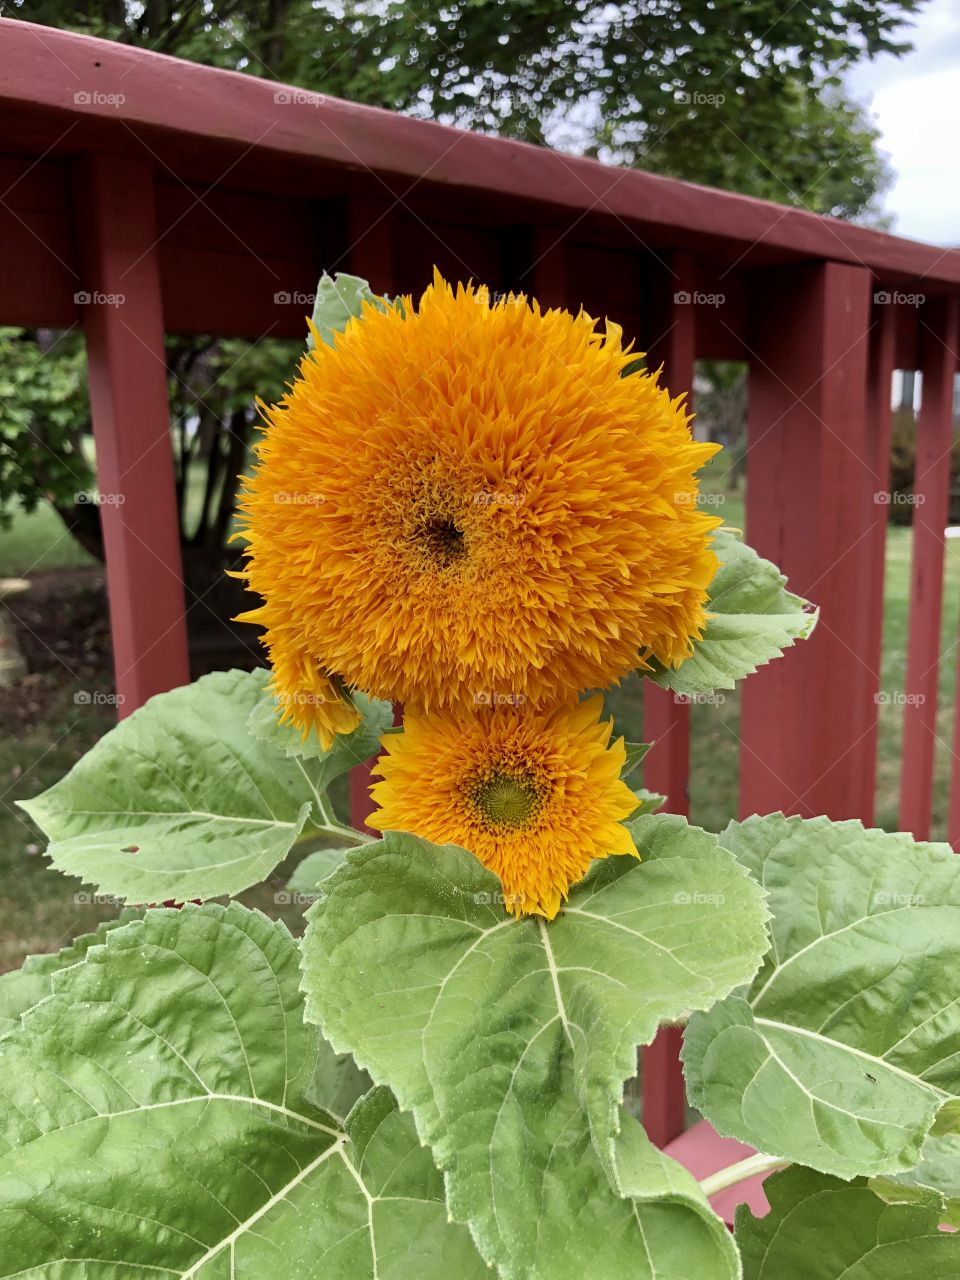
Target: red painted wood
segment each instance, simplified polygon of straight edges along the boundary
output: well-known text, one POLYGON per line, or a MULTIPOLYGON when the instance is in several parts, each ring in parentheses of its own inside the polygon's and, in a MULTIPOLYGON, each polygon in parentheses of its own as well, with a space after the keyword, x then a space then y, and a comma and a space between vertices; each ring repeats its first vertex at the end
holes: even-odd
MULTIPOLYGON (((677 254, 664 261, 649 262, 643 294, 644 341, 649 369, 662 366, 661 381, 674 396, 686 391, 691 408, 698 306, 692 301, 696 288, 695 263, 689 254, 677 254)), ((690 708, 671 693, 648 682, 643 685, 644 740, 654 744, 644 763, 644 786, 667 795, 666 810, 684 815, 689 812, 690 708)), ((661 1147, 683 1131, 685 1116, 685 1089, 679 1057, 682 1035, 680 1028, 664 1028, 643 1052, 643 1123, 652 1142, 661 1147)))
POLYGON ((953 389, 957 365, 958 314, 956 300, 935 300, 923 309, 920 319, 920 360, 922 375, 922 397, 918 421, 914 497, 910 622, 905 689, 903 757, 899 827, 924 840, 930 833, 943 589, 944 531, 947 519, 953 416, 953 389))
POLYGON ((372 814, 377 807, 370 795, 371 776, 376 763, 376 758, 350 769, 349 782, 350 820, 352 825, 359 830, 375 835, 380 834, 367 825, 366 819, 372 814))
MULTIPOLYGON (((700 1121, 667 1146, 665 1152, 684 1166, 699 1180, 730 1166, 754 1154, 753 1149, 733 1139, 720 1137, 707 1121, 700 1121)), ((710 1198, 713 1208, 729 1225, 733 1225, 737 1204, 746 1203, 756 1216, 764 1216, 770 1207, 762 1188, 763 1178, 757 1177, 745 1181, 710 1198)))
POLYGON ((891 397, 895 350, 897 308, 890 305, 876 305, 873 310, 867 389, 867 428, 865 461, 869 466, 874 492, 864 494, 863 527, 869 530, 867 541, 868 569, 863 578, 864 646, 860 652, 862 662, 859 673, 863 684, 854 692, 855 704, 863 715, 864 749, 855 755, 861 769, 859 815, 865 823, 872 824, 874 817, 878 729, 878 698, 881 693, 881 668, 884 610, 885 556, 889 505, 879 500, 889 495, 892 418, 891 397))
POLYGON ((629 171, 503 139, 476 135, 315 94, 283 102, 284 88, 262 78, 208 68, 110 42, 6 18, 0 72, 0 110, 17 148, 39 155, 51 144, 57 157, 99 147, 142 156, 146 144, 163 164, 200 182, 279 192, 294 190, 317 198, 365 189, 408 199, 422 193, 453 195, 463 210, 482 205, 481 224, 493 217, 505 225, 543 221, 548 210, 589 215, 590 225, 639 245, 730 250, 730 261, 830 259, 869 266, 887 283, 904 285, 922 278, 928 295, 941 283, 960 285, 960 255, 795 209, 635 171, 629 171))
POLYGON ((167 392, 152 176, 147 162, 96 154, 81 161, 75 176, 77 225, 82 263, 81 287, 94 300, 82 307, 89 368, 89 384, 106 561, 115 670, 120 716, 129 714, 152 695, 189 681, 187 642, 167 392))
POLYGON ((749 324, 745 340, 750 353, 746 535, 750 544, 784 570, 794 590, 821 605, 821 623, 812 638, 744 682, 742 695, 740 804, 743 814, 781 809, 806 815, 855 816, 863 801, 864 713, 850 693, 862 689, 866 620, 861 606, 863 578, 870 566, 869 529, 863 528, 863 511, 875 484, 865 440, 869 310, 873 283, 865 268, 828 263, 761 273, 753 282, 748 305, 749 324))

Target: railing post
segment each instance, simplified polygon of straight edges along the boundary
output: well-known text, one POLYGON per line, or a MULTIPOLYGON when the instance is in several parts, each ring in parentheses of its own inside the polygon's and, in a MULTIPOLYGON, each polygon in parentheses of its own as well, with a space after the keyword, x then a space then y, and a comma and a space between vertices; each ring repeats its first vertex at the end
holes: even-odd
POLYGON ((868 571, 864 574, 862 607, 864 611, 863 686, 856 698, 864 719, 864 749, 855 754, 862 770, 859 815, 868 826, 874 821, 878 733, 878 704, 882 667, 886 539, 889 506, 883 501, 889 494, 892 424, 892 378, 895 356, 896 308, 888 304, 875 306, 871 330, 867 393, 867 433, 865 458, 871 470, 874 492, 865 495, 864 524, 871 529, 867 539, 868 571))
MULTIPOLYGON (((647 368, 654 369, 663 364, 661 380, 674 396, 685 391, 691 404, 696 340, 695 265, 690 254, 677 253, 667 262, 651 262, 645 272, 643 341, 647 348, 647 368)), ((644 764, 644 784, 667 796, 666 810, 684 815, 689 812, 690 706, 676 701, 673 694, 647 681, 643 686, 644 740, 654 744, 644 764)), ((643 1050, 643 1122, 651 1141, 662 1148, 683 1131, 685 1119, 685 1090, 679 1056, 682 1042, 681 1028, 662 1028, 653 1043, 643 1050)))
POLYGON ((91 412, 95 443, 119 715, 128 715, 152 695, 189 681, 189 670, 178 517, 170 430, 163 320, 152 170, 146 161, 97 152, 81 158, 75 174, 74 193, 82 294, 78 294, 87 348, 91 412))
POLYGON ((867 622, 861 605, 863 576, 869 572, 871 527, 863 518, 876 483, 864 450, 871 273, 865 268, 829 262, 757 272, 749 287, 746 344, 750 360, 747 478, 747 537, 752 546, 787 573, 792 589, 821 605, 821 621, 813 637, 745 682, 742 695, 740 793, 742 814, 780 810, 807 815, 822 813, 836 819, 857 815, 863 800, 863 757, 870 747, 862 710, 853 695, 865 686, 863 657, 867 622))
POLYGON ((958 316, 956 299, 940 297, 925 306, 920 319, 920 366, 922 373, 921 405, 918 419, 914 489, 910 622, 905 689, 903 756, 899 828, 925 840, 930 830, 935 746, 945 544, 944 533, 948 512, 953 416, 953 392, 957 363, 958 316))

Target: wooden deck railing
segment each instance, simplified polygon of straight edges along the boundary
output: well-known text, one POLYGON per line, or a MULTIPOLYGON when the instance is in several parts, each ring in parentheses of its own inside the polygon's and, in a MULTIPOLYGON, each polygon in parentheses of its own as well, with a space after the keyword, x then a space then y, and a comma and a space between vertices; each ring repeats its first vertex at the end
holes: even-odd
MULTIPOLYGON (((907 670, 901 826, 924 837, 930 822, 954 375, 956 371, 960 251, 945 251, 778 206, 308 95, 278 94, 274 84, 5 19, 0 50, 0 113, 6 126, 0 158, 0 323, 85 329, 100 488, 127 501, 102 506, 117 682, 125 711, 187 678, 185 612, 203 603, 184 596, 177 535, 165 381, 163 332, 300 337, 307 308, 283 301, 311 291, 321 270, 353 270, 382 292, 418 291, 433 268, 616 318, 663 369, 672 391, 692 390, 694 358, 746 360, 750 368, 747 537, 789 574, 793 589, 821 604, 821 622, 814 638, 746 683, 741 706, 740 809, 873 818, 887 508, 875 498, 887 488, 891 429, 890 382, 895 367, 923 373, 907 670), (122 295, 122 305, 85 300, 122 295)), ((646 704, 646 736, 657 741, 646 779, 683 812, 689 788, 689 708, 652 689, 646 704)), ((684 1124, 675 1032, 668 1032, 646 1053, 645 1120, 658 1143, 675 1138, 684 1124)), ((960 841, 960 756, 954 749, 949 832, 960 841)))

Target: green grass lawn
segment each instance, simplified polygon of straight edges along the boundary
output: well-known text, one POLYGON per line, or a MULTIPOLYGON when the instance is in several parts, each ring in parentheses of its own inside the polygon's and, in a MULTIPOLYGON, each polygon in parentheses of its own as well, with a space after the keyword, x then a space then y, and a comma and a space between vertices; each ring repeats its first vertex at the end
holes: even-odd
MULTIPOLYGON (((48 870, 41 853, 43 841, 13 806, 14 799, 34 795, 59 779, 114 721, 111 707, 77 704, 73 697, 81 685, 60 680, 42 699, 42 712, 22 730, 13 724, 0 723, 0 971, 18 964, 26 952, 51 949, 115 912, 109 907, 74 902, 79 885, 48 870)), ((694 706, 691 787, 691 820, 711 829, 720 830, 737 811, 739 699, 732 693, 721 706, 694 706)), ((11 531, 0 531, 0 575, 79 567, 91 561, 63 531, 57 515, 48 510, 18 516, 11 531)), ((947 570, 942 647, 947 656, 941 672, 933 834, 944 839, 956 668, 955 646, 960 605, 960 542, 947 543, 947 570)), ((884 691, 902 691, 909 612, 910 530, 891 526, 888 539, 883 671, 884 691)), ((877 821, 888 828, 896 828, 902 708, 891 702, 880 707, 877 821)), ((642 731, 642 694, 639 680, 629 679, 608 697, 619 727, 629 740, 638 740, 642 731)), ((243 896, 247 902, 279 915, 272 896, 283 883, 284 868, 268 884, 243 896)), ((728 496, 713 508, 731 525, 743 528, 743 499, 728 496)), ((290 925, 297 925, 298 910, 284 909, 290 925)), ((341 788, 337 798, 342 810, 346 796, 341 788)), ((34 696, 24 688, 23 698, 34 696)))

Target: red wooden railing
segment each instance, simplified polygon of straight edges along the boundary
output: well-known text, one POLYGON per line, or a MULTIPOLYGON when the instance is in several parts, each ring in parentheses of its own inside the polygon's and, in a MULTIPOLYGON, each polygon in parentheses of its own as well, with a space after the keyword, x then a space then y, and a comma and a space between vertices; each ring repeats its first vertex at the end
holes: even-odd
MULTIPOLYGON (((762 202, 317 97, 297 100, 270 83, 5 19, 0 40, 0 323, 85 329, 100 488, 128 500, 102 506, 117 682, 125 712, 188 677, 184 613, 204 602, 184 595, 176 532, 162 337, 167 332, 302 338, 305 310, 282 299, 311 291, 321 269, 357 271, 381 291, 418 291, 436 263, 450 278, 470 277, 616 318, 660 364, 673 391, 691 390, 694 358, 747 360, 750 368, 747 537, 789 574, 792 588, 822 605, 815 637, 747 682, 742 698, 740 809, 873 818, 887 508, 874 497, 887 488, 893 368, 923 372, 909 648, 900 824, 921 837, 929 831, 954 377, 956 371, 960 254, 762 202), (82 295, 124 295, 118 306, 83 303, 82 295)), ((657 740, 646 781, 686 810, 690 748, 688 708, 651 689, 646 700, 646 738, 657 740)), ((645 1053, 645 1121, 661 1145, 678 1138, 684 1124, 677 1032, 668 1031, 645 1053)), ((710 1131, 699 1125, 674 1148, 701 1173, 716 1155, 710 1131)), ((960 841, 960 758, 954 751, 949 832, 960 841)), ((364 778, 356 775, 357 817, 363 817, 364 778)))

